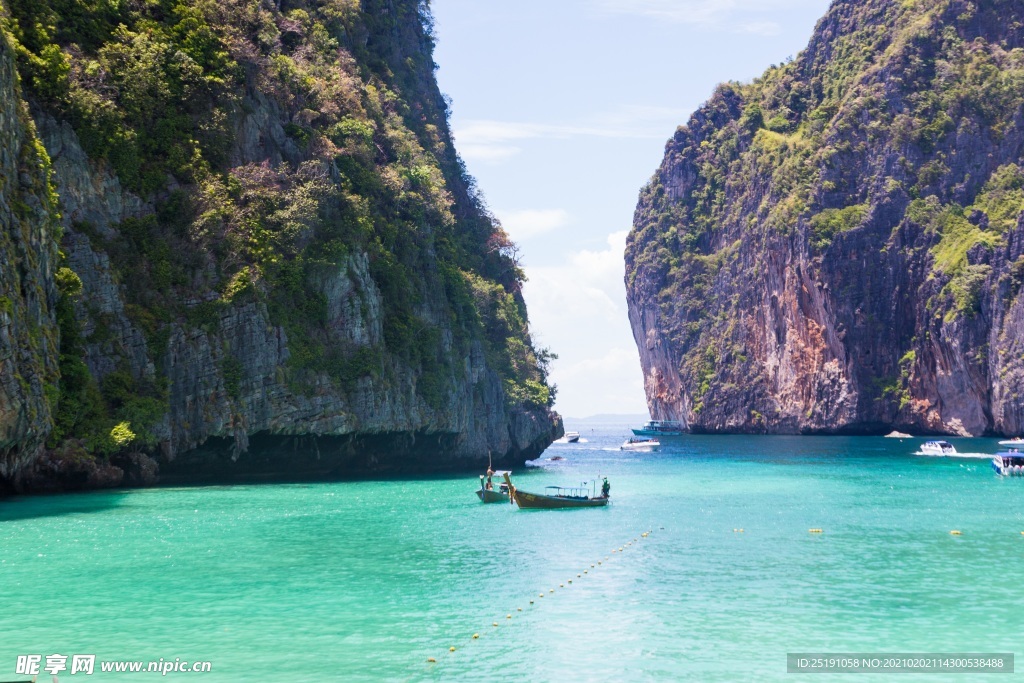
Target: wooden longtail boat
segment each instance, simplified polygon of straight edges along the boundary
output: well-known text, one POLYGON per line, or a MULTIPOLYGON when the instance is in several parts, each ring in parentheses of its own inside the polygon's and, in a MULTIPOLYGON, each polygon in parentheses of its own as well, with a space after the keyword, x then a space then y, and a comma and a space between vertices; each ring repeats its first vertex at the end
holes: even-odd
POLYGON ((509 489, 511 499, 522 509, 547 509, 570 508, 599 507, 608 505, 609 499, 608 495, 590 496, 588 490, 584 487, 566 487, 550 486, 545 489, 550 493, 540 494, 518 490, 510 481, 509 473, 505 473, 504 477, 509 489))
POLYGON ((489 475, 485 478, 484 474, 480 476, 480 488, 475 492, 483 503, 504 503, 509 502, 509 488, 507 483, 500 483, 497 489, 494 488, 491 479, 491 475, 507 475, 511 472, 501 471, 493 472, 488 469, 489 475), (491 488, 487 488, 487 484, 491 484, 491 488))

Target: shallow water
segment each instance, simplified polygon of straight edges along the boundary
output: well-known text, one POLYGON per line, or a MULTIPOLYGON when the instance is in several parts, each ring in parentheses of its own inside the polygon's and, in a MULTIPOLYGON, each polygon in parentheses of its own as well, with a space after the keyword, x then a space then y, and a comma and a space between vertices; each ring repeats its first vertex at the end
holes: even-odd
MULTIPOLYGON (((1024 479, 997 478, 984 459, 915 457, 920 441, 859 437, 686 437, 654 454, 617 451, 628 430, 611 425, 583 432, 586 443, 552 445, 537 470, 513 473, 519 487, 530 490, 607 475, 612 483, 612 503, 605 509, 530 511, 478 503, 476 475, 427 479, 138 490, 17 499, 0 504, 0 680, 12 679, 17 654, 92 653, 100 660, 209 660, 211 674, 169 674, 166 680, 246 681, 291 680, 472 680, 516 674, 523 680, 783 680, 787 653, 817 651, 936 652, 1013 652, 1024 632, 1024 479)), ((136 681, 159 678, 159 674, 97 674, 60 680, 136 681)), ((979 454, 997 450, 996 440, 954 440, 957 450, 979 454)), ((1012 680, 1015 676, 917 675, 912 680, 1012 680)), ((851 680, 851 676, 816 675, 813 680, 851 680)), ((860 674, 856 681, 886 680, 885 676, 860 674)))

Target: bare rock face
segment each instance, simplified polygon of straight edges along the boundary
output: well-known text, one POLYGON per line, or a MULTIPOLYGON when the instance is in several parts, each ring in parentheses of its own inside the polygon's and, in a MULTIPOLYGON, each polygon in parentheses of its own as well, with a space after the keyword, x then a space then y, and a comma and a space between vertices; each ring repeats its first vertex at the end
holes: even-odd
POLYGON ((49 182, 49 160, 38 141, 33 123, 21 98, 12 49, 4 35, 0 34, 0 199, 0 486, 38 455, 52 424, 51 411, 52 391, 57 380, 57 343, 54 308, 56 297, 54 274, 57 252, 56 239, 59 228, 49 182))
POLYGON ((626 252, 626 279, 630 319, 639 349, 652 416, 682 420, 694 431, 774 433, 884 433, 894 429, 932 434, 1018 434, 1024 405, 1021 346, 1024 219, 1024 94, 1024 45, 1021 7, 954 0, 932 3, 837 0, 819 23, 807 49, 793 62, 774 67, 750 85, 723 85, 666 146, 665 160, 640 198, 626 252))

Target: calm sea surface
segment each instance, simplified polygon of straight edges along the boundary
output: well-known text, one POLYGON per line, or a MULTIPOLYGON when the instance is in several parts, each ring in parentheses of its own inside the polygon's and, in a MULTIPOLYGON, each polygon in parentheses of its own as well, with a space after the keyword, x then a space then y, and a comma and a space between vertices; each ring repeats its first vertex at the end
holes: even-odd
MULTIPOLYGON (((169 674, 164 680, 236 681, 439 680, 519 677, 523 681, 611 680, 786 681, 786 653, 819 651, 942 652, 1024 652, 1024 479, 999 479, 984 458, 915 457, 920 439, 809 437, 688 437, 656 453, 621 453, 625 425, 579 426, 587 443, 554 445, 543 455, 540 468, 514 473, 517 485, 529 490, 606 475, 612 484, 612 503, 603 510, 528 511, 477 502, 477 476, 357 482, 157 489, 29 498, 0 502, 0 680, 14 679, 17 654, 95 654, 98 660, 210 660, 211 674, 169 674)), ((158 681, 159 674, 97 674, 61 675, 61 680, 158 681)), ((985 676, 914 674, 908 680, 1012 680, 1021 674, 985 676)), ((953 440, 960 452, 993 453, 995 440, 953 440)), ((811 680, 878 681, 892 677, 850 674, 811 680)))

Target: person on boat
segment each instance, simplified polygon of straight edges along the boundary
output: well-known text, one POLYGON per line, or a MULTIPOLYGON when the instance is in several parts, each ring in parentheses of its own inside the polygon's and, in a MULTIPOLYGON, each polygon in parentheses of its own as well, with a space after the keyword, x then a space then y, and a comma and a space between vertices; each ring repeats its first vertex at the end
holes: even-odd
POLYGON ((492 478, 494 473, 492 469, 488 468, 486 475, 486 479, 485 490, 493 490, 493 485, 492 478))
POLYGON ((610 491, 610 484, 605 476, 603 480, 601 491, 602 491, 602 496, 606 498, 609 497, 610 491))

